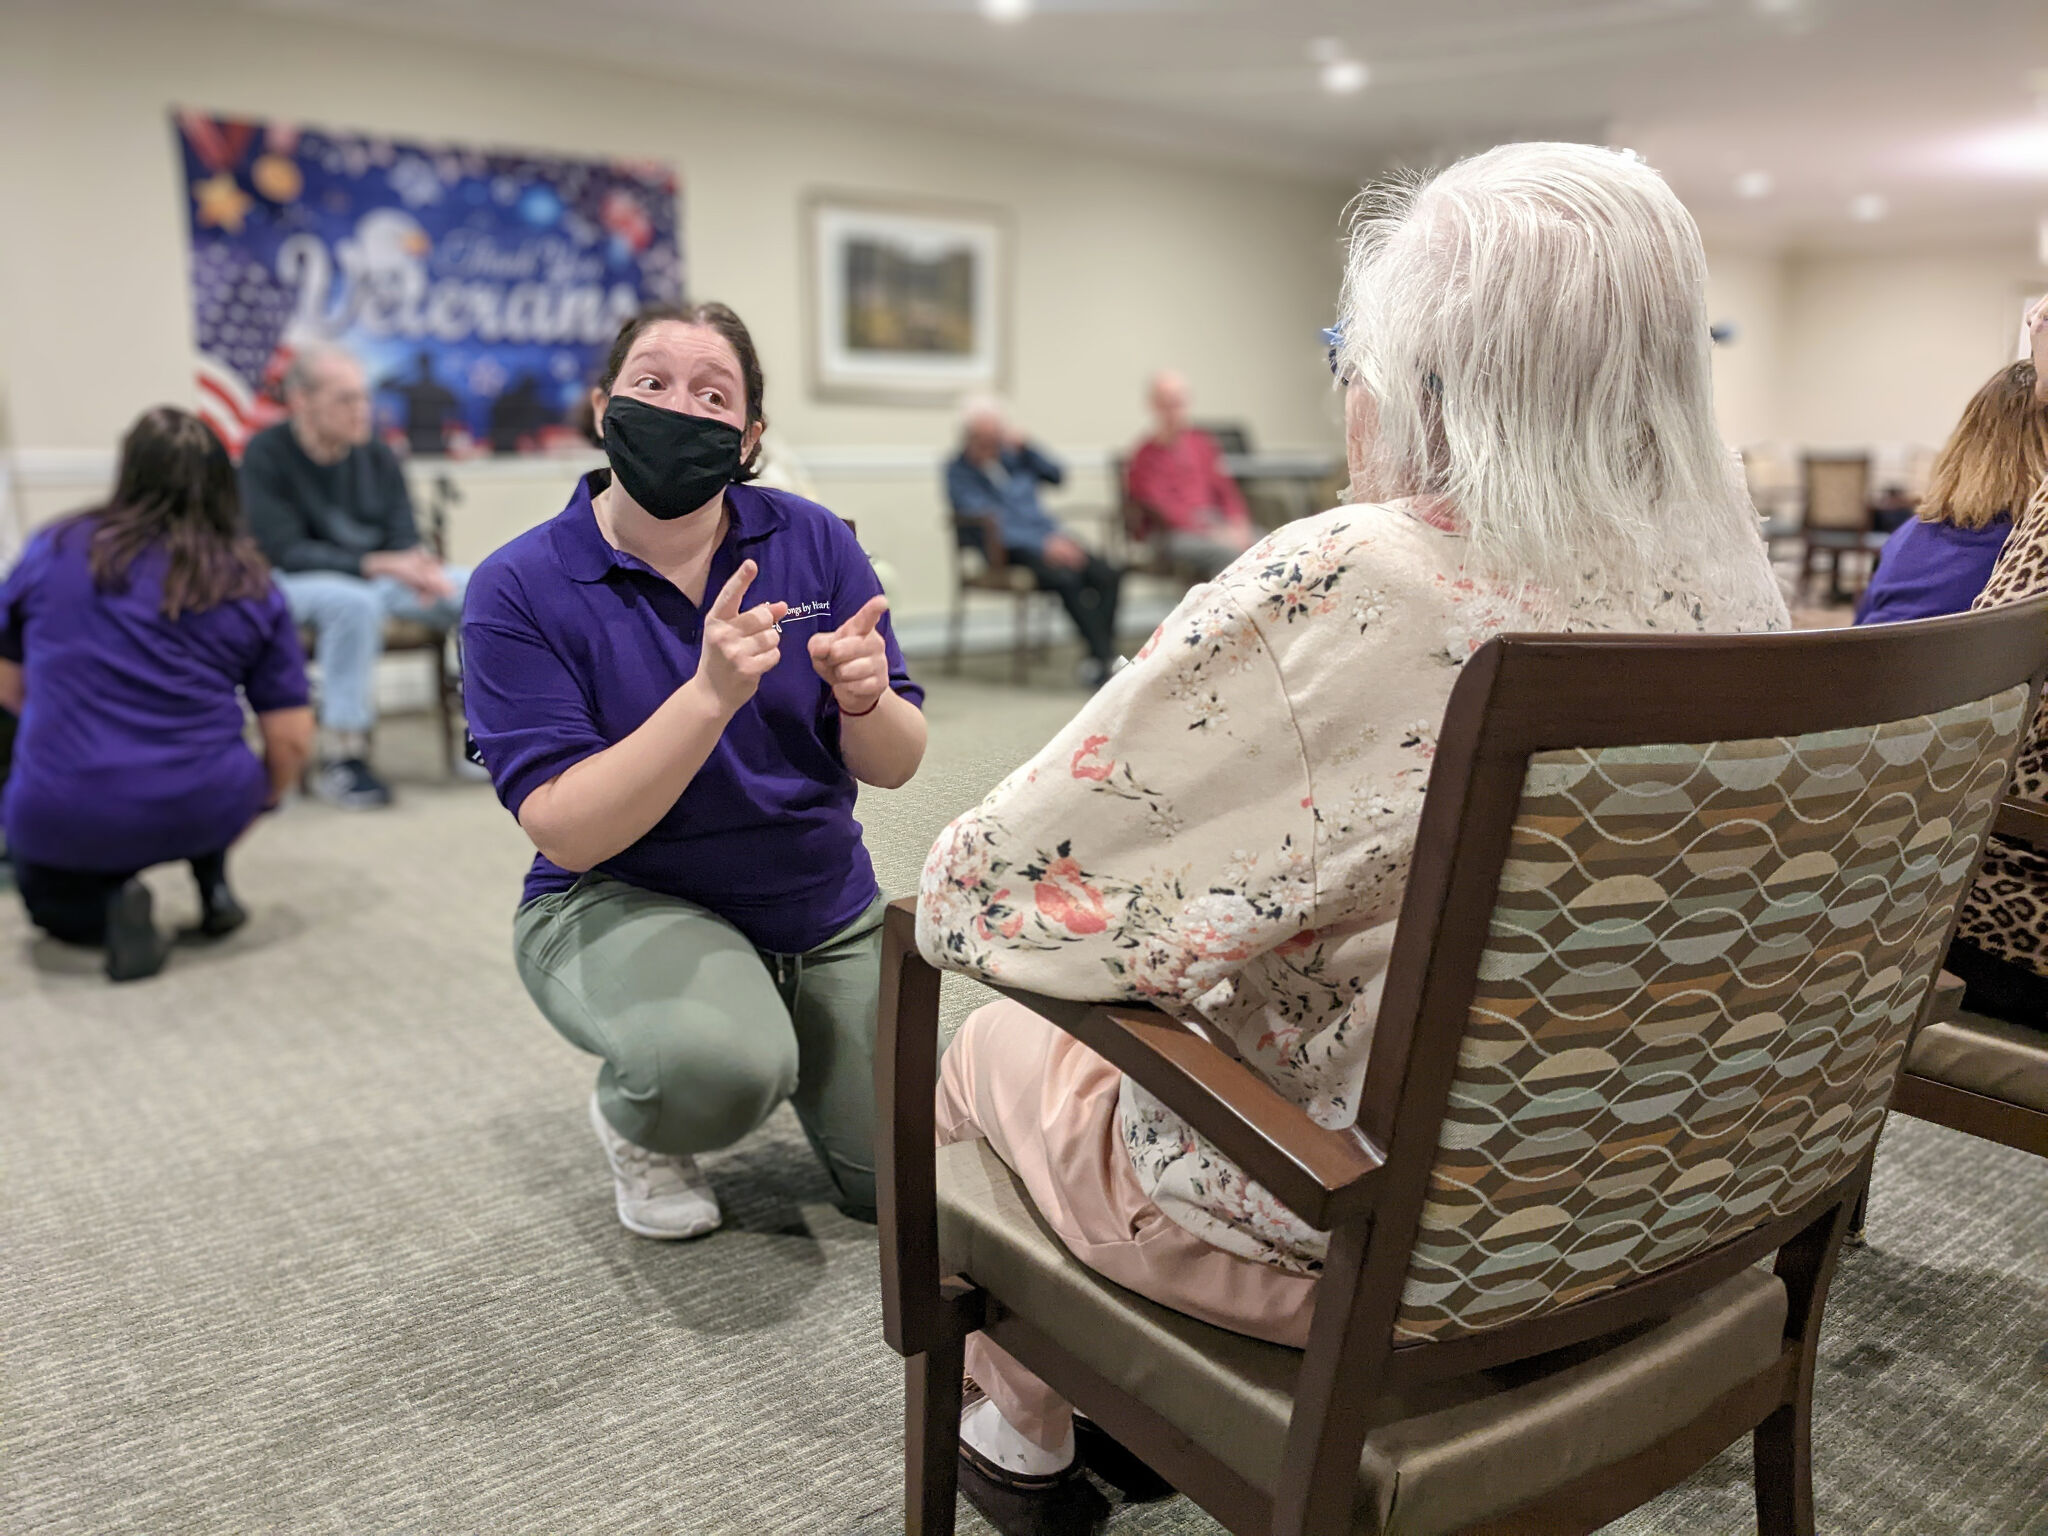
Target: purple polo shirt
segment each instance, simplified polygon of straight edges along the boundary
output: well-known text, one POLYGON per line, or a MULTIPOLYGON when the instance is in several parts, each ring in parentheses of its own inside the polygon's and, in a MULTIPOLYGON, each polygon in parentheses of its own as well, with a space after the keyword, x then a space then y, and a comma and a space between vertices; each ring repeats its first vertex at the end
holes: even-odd
MULTIPOLYGON (((858 917, 879 891, 854 811, 857 787, 840 754, 838 706, 806 654, 809 637, 840 626, 882 590, 871 565, 847 526, 826 508, 793 495, 753 485, 732 485, 726 491, 730 530, 712 558, 705 593, 712 598, 749 557, 760 568, 743 602, 784 601, 782 659, 736 716, 674 807, 644 837, 598 868, 621 881, 686 899, 721 915, 764 951, 795 954, 815 947, 858 917)), ((630 734, 697 671, 703 615, 669 580, 602 537, 591 498, 610 481, 607 469, 581 480, 563 512, 500 548, 475 569, 464 613, 465 699, 471 733, 503 802, 515 816, 533 790, 630 734)), ((570 886, 575 875, 536 855, 525 884, 523 902, 570 886)), ((881 623, 895 691, 920 706, 924 691, 911 681, 887 617, 881 623)))
POLYGON ((2013 526, 2009 516, 2002 515, 1980 529, 1967 529, 1912 518, 1886 539, 1877 570, 1858 607, 1856 624, 1891 623, 1966 612, 1986 585, 2013 526))
POLYGON ((262 810, 269 793, 267 772, 246 743, 239 689, 258 713, 303 706, 309 701, 302 652, 284 597, 277 589, 170 620, 161 611, 165 553, 153 547, 135 559, 123 590, 97 591, 88 566, 91 516, 47 528, 32 539, 0 591, 0 655, 25 668, 25 702, 1 815, 12 855, 23 861, 76 870, 127 871, 224 850, 262 810))

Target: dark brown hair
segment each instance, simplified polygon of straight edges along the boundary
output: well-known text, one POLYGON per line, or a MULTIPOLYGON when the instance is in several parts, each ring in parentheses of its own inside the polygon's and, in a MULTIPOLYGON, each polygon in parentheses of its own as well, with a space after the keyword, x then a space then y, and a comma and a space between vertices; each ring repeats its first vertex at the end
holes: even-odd
POLYGON ((2000 371, 1973 396, 1954 432, 1934 462, 1918 515, 1923 521, 1949 524, 1966 529, 1983 528, 2003 512, 2017 519, 2048 482, 2048 403, 2035 401, 2036 371, 2031 362, 2018 362, 2000 371))
MULTIPOLYGON (((746 325, 729 306, 716 302, 645 306, 620 326, 593 388, 608 397, 635 343, 651 327, 665 321, 710 328, 728 342, 739 360, 746 397, 746 426, 765 425, 765 381, 756 349, 746 325)), ((758 437, 735 479, 741 484, 756 478, 762 446, 758 437)), ((592 442, 599 442, 595 416, 587 397, 577 413, 577 423, 592 442)))
POLYGON ((88 563, 96 587, 102 591, 125 590, 134 561, 152 547, 163 546, 168 562, 162 581, 162 613, 169 618, 206 611, 226 602, 262 596, 270 586, 270 567, 242 524, 235 469, 222 442, 200 418, 174 407, 157 407, 142 415, 124 437, 114 496, 105 507, 83 514, 76 522, 91 529, 88 563))

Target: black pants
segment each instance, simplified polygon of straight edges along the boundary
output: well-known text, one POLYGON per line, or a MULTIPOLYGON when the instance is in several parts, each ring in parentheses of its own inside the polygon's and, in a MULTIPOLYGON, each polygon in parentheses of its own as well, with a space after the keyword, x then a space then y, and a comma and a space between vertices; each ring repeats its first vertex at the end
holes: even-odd
POLYGON ((1090 656, 1106 666, 1116 658, 1116 619, 1122 572, 1091 552, 1084 566, 1077 569, 1050 563, 1037 551, 1015 549, 1007 551, 1008 560, 1031 571, 1041 589, 1056 592, 1074 624, 1090 656))
POLYGON ((1964 1009, 2014 1023, 2041 1027, 2048 1018, 2048 978, 2024 966, 1990 954, 1960 937, 1951 943, 1943 966, 1965 983, 1964 1009))
MULTIPOLYGON (((16 868, 17 884, 31 922, 60 941, 80 945, 99 945, 106 941, 106 909, 109 899, 141 871, 85 871, 18 861, 16 868)), ((203 898, 225 881, 225 850, 189 861, 203 898)))

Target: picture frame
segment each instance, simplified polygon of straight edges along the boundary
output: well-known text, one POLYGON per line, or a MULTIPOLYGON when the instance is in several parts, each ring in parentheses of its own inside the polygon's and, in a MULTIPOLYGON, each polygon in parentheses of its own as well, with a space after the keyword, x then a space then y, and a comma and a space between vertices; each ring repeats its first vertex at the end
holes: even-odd
POLYGON ((802 238, 805 255, 806 322, 811 393, 819 399, 906 405, 949 405, 969 393, 1002 391, 1008 382, 1010 233, 1008 212, 993 205, 818 191, 805 197, 802 238))

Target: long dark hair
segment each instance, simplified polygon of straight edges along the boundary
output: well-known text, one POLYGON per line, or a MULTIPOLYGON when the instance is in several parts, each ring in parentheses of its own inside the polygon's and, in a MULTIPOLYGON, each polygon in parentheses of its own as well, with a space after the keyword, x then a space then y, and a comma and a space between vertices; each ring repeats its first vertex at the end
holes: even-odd
MULTIPOLYGON (((714 331, 731 345, 740 364, 746 398, 746 426, 767 425, 764 407, 765 382, 756 347, 744 322, 728 305, 715 302, 664 304, 646 306, 621 324, 593 387, 608 396, 634 344, 652 325, 667 322, 703 326, 714 331)), ((595 444, 599 442, 595 416, 587 397, 579 405, 573 420, 585 437, 595 444)), ((758 437, 735 480, 740 484, 757 478, 762 442, 758 437)))
POLYGON ((162 581, 162 613, 168 618, 205 611, 226 602, 262 596, 270 584, 270 567, 242 523, 236 473, 223 443, 204 422, 191 413, 168 406, 151 409, 138 419, 123 439, 116 487, 109 504, 78 519, 92 527, 88 563, 96 587, 103 591, 125 590, 132 565, 146 550, 162 545, 169 560, 162 581))

